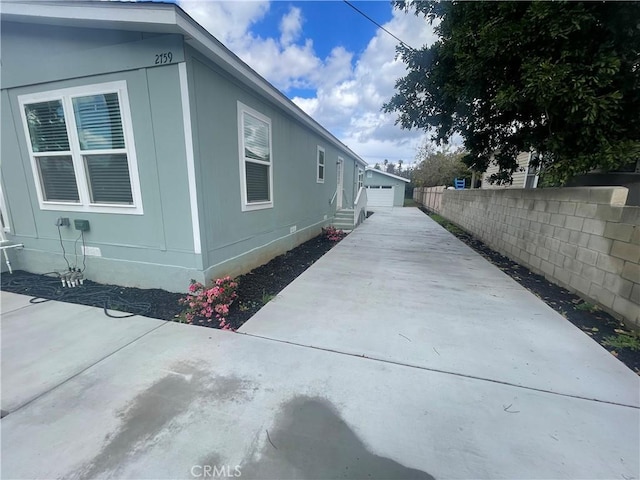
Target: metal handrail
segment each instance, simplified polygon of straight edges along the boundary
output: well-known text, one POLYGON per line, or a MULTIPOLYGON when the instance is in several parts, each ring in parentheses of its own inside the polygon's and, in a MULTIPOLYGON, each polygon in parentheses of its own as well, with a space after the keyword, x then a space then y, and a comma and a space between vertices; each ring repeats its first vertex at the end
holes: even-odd
POLYGON ((360 217, 360 213, 364 210, 365 216, 366 218, 367 210, 367 203, 368 199, 367 196, 366 189, 363 185, 359 190, 354 203, 354 210, 353 223, 354 227, 358 225, 358 221, 360 217))

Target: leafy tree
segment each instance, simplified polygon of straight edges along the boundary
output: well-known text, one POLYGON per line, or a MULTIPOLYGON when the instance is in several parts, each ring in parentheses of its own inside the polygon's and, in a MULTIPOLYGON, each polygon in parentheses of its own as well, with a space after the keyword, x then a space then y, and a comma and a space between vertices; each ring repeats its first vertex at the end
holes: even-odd
POLYGON ((396 166, 392 163, 390 162, 386 164, 385 170, 387 173, 396 174, 396 166))
POLYGON ((518 152, 533 150, 541 153, 539 162, 549 179, 562 182, 573 176, 596 168, 613 169, 640 158, 640 2, 538 2, 394 1, 395 6, 425 17, 434 27, 440 39, 430 46, 415 50, 402 44, 396 48, 408 68, 408 74, 396 82, 397 93, 382 107, 385 112, 399 112, 398 123, 404 128, 417 128, 430 131, 438 144, 445 143, 456 132, 462 136, 467 154, 463 160, 478 171, 485 171, 493 154, 501 171, 491 179, 500 183, 509 183, 513 172, 518 168, 515 160, 518 152))
POLYGON ((461 161, 465 153, 463 149, 450 150, 448 147, 436 149, 429 143, 425 143, 418 151, 416 158, 417 166, 413 169, 411 180, 414 185, 420 187, 429 187, 443 185, 453 185, 454 178, 470 178, 470 173, 468 167, 461 161))

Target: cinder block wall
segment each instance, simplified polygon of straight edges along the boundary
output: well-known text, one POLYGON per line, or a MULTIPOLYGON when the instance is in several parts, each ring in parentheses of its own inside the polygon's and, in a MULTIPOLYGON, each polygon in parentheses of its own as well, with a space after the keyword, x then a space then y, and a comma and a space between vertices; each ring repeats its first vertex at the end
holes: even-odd
POLYGON ((550 281, 566 288, 627 322, 631 326, 640 331, 640 207, 625 206, 628 190, 623 187, 580 187, 576 188, 487 190, 446 190, 426 196, 423 188, 415 194, 417 201, 434 198, 434 211, 473 234, 493 249, 536 272, 542 274, 550 281))

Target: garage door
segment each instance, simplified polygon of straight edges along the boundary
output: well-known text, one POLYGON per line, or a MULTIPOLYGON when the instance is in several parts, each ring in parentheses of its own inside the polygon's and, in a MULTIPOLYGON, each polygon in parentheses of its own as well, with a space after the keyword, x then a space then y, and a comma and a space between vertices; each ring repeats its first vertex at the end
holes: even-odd
POLYGON ((390 186, 367 186, 367 205, 370 207, 392 207, 394 202, 394 187, 390 186))

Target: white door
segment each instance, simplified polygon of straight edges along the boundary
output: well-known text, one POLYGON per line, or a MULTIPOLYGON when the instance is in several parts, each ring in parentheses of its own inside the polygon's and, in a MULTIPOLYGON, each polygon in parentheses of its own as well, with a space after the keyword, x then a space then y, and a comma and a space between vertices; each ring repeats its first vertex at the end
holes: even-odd
POLYGON ((343 159, 339 157, 337 164, 337 209, 341 209, 343 205, 343 159))
POLYGON ((367 186, 367 205, 371 207, 392 207, 394 203, 394 187, 390 186, 367 186))

